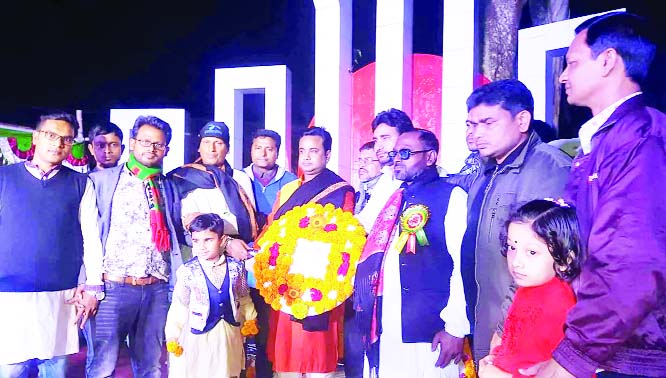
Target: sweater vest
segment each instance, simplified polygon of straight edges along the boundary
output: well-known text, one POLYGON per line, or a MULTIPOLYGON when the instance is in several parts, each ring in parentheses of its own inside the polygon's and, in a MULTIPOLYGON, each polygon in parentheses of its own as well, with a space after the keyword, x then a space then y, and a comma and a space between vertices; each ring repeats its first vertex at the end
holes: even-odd
POLYGON ((59 172, 50 179, 42 180, 33 176, 22 163, 0 168, 0 292, 33 292, 58 291, 76 287, 83 260, 83 241, 79 216, 80 203, 86 186, 87 177, 66 167, 61 167, 59 172))
POLYGON ((453 270, 453 261, 447 249, 444 222, 446 215, 451 192, 454 186, 437 177, 432 181, 416 183, 406 189, 403 198, 403 211, 414 205, 426 205, 430 212, 430 216, 424 228, 429 244, 425 246, 416 245, 416 254, 405 253, 404 248, 399 257, 402 306, 401 312, 403 343, 414 343, 431 342, 434 335, 443 329, 445 324, 440 315, 441 310, 447 305, 450 291, 450 283, 453 270))

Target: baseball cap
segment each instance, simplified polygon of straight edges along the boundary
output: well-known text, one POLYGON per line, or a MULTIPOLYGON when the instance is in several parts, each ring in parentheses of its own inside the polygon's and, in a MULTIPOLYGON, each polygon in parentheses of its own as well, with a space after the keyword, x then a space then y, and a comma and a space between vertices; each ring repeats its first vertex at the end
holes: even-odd
POLYGON ((199 138, 209 137, 213 137, 221 139, 229 146, 229 139, 230 139, 228 126, 223 122, 216 122, 212 121, 207 123, 203 126, 199 132, 199 138))

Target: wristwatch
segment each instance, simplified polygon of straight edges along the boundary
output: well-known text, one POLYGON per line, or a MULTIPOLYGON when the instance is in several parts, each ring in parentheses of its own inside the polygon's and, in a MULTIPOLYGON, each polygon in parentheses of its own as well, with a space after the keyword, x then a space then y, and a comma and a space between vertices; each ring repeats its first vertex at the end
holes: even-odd
POLYGON ((100 285, 84 285, 84 292, 85 292, 94 297, 99 301, 103 300, 105 297, 104 286, 100 285))

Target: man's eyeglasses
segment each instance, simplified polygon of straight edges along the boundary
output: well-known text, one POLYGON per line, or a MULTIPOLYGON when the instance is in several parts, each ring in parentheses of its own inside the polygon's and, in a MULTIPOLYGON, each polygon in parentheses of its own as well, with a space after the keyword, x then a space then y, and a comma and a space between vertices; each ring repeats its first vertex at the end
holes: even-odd
POLYGON ((388 156, 392 161, 396 156, 400 156, 401 161, 402 160, 407 160, 413 155, 419 153, 423 153, 428 152, 433 150, 431 149, 416 151, 412 151, 408 149, 401 149, 398 151, 390 151, 388 152, 388 156))
POLYGON ((46 138, 47 140, 52 141, 62 142, 65 145, 72 145, 74 142, 75 138, 72 136, 61 136, 58 134, 54 133, 50 131, 43 130, 39 130, 39 132, 43 134, 46 138))
POLYGON ((378 162, 380 160, 376 159, 368 158, 360 159, 359 157, 358 162, 358 164, 361 166, 365 166, 370 164, 374 162, 378 162))
POLYGON ((152 147, 156 149, 161 151, 165 150, 166 146, 166 145, 161 143, 149 141, 150 140, 144 140, 132 138, 143 147, 152 147))

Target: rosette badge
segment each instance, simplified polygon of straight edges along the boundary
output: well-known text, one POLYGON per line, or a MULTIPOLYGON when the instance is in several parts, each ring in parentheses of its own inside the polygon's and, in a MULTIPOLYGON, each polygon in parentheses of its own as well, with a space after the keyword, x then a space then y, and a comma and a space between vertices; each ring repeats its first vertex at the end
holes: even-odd
POLYGON ((354 277, 358 260, 365 242, 365 230, 350 212, 346 212, 329 204, 323 206, 319 204, 310 203, 292 209, 271 224, 267 230, 256 243, 260 251, 256 256, 254 268, 257 282, 257 287, 267 303, 274 309, 290 314, 299 319, 324 313, 333 309, 341 304, 352 294, 354 277))
POLYGON ((398 240, 396 246, 399 251, 402 251, 406 246, 406 253, 416 254, 416 241, 421 246, 429 245, 427 237, 425 233, 424 228, 430 216, 430 212, 427 206, 423 205, 412 205, 405 210, 401 216, 400 219, 401 232, 398 240))

